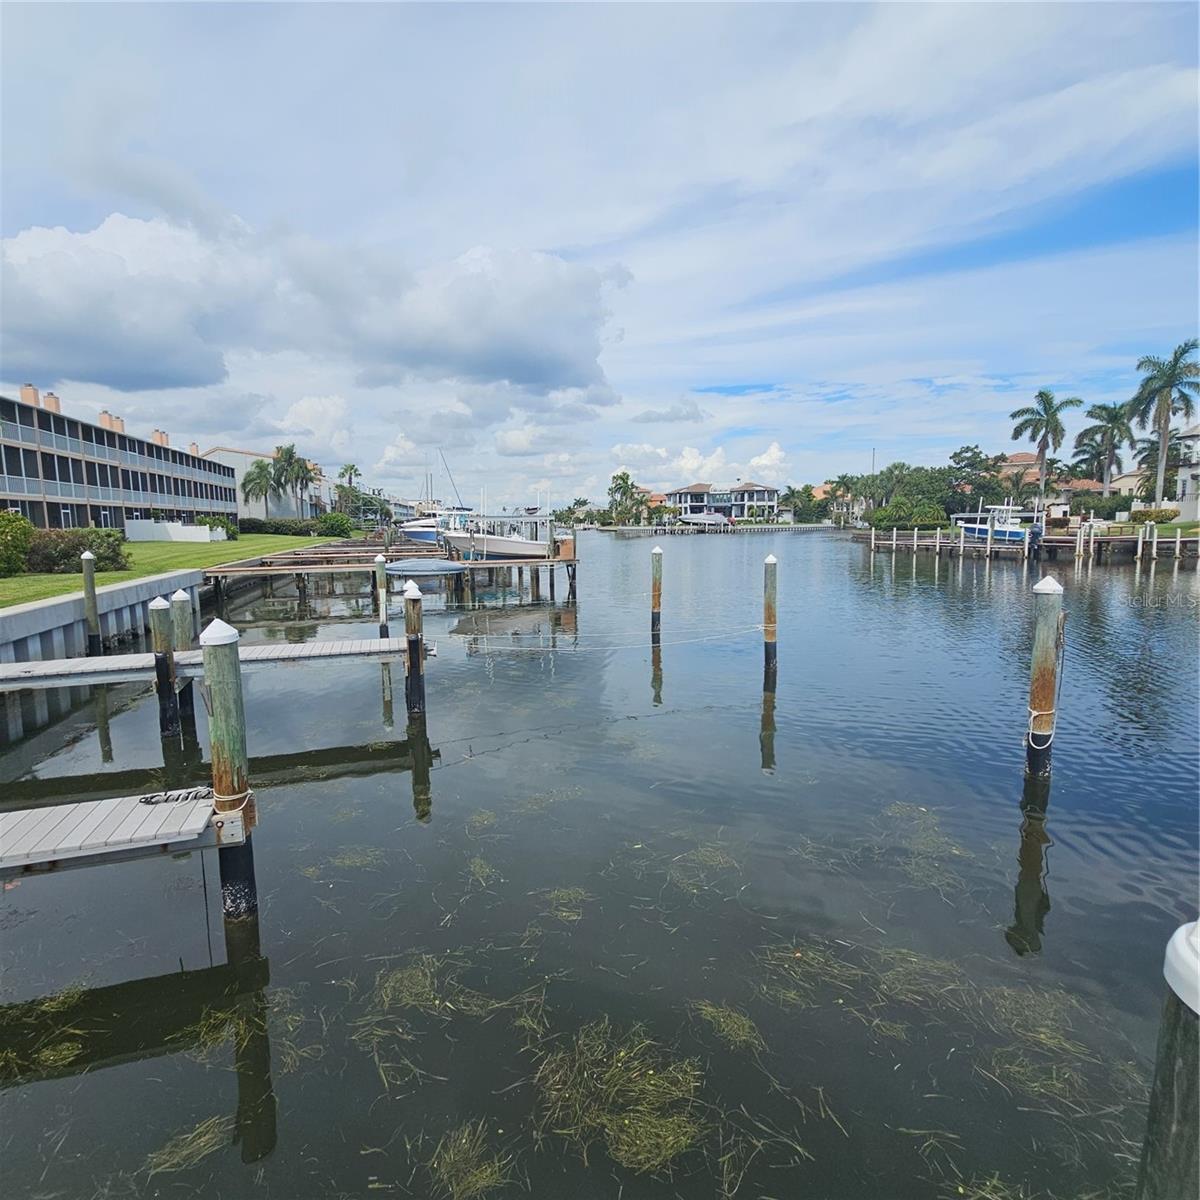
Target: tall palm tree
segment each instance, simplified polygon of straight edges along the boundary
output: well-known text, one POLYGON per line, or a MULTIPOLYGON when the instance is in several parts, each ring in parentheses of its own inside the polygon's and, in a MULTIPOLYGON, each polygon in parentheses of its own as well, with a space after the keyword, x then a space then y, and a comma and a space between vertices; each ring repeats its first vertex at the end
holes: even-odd
POLYGON ((1044 501, 1045 495, 1047 455, 1051 450, 1058 451, 1065 438, 1065 429, 1062 420, 1062 413, 1067 409, 1082 406, 1083 400, 1077 397, 1071 397, 1058 401, 1051 390, 1043 389, 1036 393, 1033 405, 1020 408, 1010 413, 1010 418, 1016 422, 1012 435, 1013 440, 1027 439, 1036 444, 1039 479, 1039 497, 1044 501))
MULTIPOLYGON (((1157 436, 1137 439, 1135 446, 1135 460, 1141 471, 1145 473, 1145 478, 1139 486, 1139 497, 1148 501, 1154 498, 1154 488, 1148 485, 1151 477, 1157 480, 1160 457, 1160 442, 1157 436)), ((1181 445, 1179 441, 1179 431, 1176 427, 1169 432, 1164 480, 1179 468, 1181 459, 1181 445)))
POLYGON ((1110 493, 1113 470, 1121 470, 1120 448, 1126 444, 1132 447, 1134 440, 1129 406, 1125 404, 1095 404, 1088 408, 1085 415, 1095 423, 1084 428, 1077 436, 1075 444, 1076 450, 1081 452, 1086 445, 1095 445, 1101 448, 1100 459, 1093 459, 1093 463, 1099 463, 1099 474, 1103 481, 1103 496, 1107 497, 1110 493))
MULTIPOLYGON (((295 499, 293 480, 296 465, 299 460, 294 444, 276 446, 273 464, 273 471, 276 487, 279 493, 287 493, 295 499)), ((296 515, 299 516, 298 501, 296 507, 296 515)))
POLYGON ((635 504, 638 495, 634 481, 627 470, 613 474, 608 491, 609 500, 614 519, 622 523, 627 519, 633 520, 635 504))
POLYGON ((1136 365, 1145 375, 1130 405, 1132 417, 1143 430, 1150 424, 1158 437, 1159 445, 1154 499, 1157 507, 1163 507, 1171 421, 1176 416, 1190 418, 1194 411, 1194 397, 1200 394, 1200 364, 1194 356, 1200 343, 1193 337, 1177 346, 1168 359, 1145 355, 1136 365))
POLYGON ((305 515, 300 510, 302 496, 317 479, 317 473, 309 461, 301 457, 297 461, 292 471, 292 483, 295 493, 298 514, 303 517, 305 515))
POLYGON ((256 459, 246 471, 243 477, 241 487, 244 500, 248 503, 259 498, 264 502, 264 519, 269 519, 269 497, 279 495, 280 493, 271 463, 263 459, 256 459))

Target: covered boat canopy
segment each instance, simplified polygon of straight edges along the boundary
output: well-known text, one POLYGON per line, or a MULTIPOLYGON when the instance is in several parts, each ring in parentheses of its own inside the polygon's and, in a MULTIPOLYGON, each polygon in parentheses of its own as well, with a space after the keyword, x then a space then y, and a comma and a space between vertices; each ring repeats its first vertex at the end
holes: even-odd
POLYGON ((440 558, 414 558, 397 560, 386 565, 386 574, 403 576, 407 578, 420 576, 424 577, 461 574, 467 570, 468 564, 440 558))

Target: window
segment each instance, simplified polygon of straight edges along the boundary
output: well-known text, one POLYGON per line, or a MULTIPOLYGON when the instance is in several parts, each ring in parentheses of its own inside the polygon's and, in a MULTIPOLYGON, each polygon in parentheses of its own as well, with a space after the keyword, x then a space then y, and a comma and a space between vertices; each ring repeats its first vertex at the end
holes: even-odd
POLYGON ((60 510, 61 516, 61 522, 60 527, 64 529, 74 528, 75 524, 75 516, 73 506, 62 506, 60 510))

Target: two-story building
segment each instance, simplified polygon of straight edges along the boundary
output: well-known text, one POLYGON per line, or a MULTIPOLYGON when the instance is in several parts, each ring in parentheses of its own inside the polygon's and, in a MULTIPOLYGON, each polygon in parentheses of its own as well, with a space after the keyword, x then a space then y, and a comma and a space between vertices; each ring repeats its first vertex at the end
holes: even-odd
POLYGON ((1177 475, 1175 507, 1179 509, 1179 519, 1183 521, 1195 521, 1200 519, 1200 424, 1192 424, 1179 434, 1180 462, 1177 475))
POLYGON ((298 511, 295 497, 289 487, 260 499, 247 500, 242 491, 242 482, 247 472, 257 460, 263 460, 273 466, 277 451, 261 452, 230 447, 217 446, 203 452, 203 458, 230 467, 235 472, 238 515, 244 517, 280 519, 285 518, 311 518, 327 510, 324 495, 328 483, 319 464, 308 461, 314 476, 311 484, 300 490, 298 511))
POLYGON ((237 521, 236 475, 231 467, 170 446, 168 433, 155 429, 148 440, 126 433, 124 419, 102 410, 96 423, 62 414, 61 401, 52 391, 41 396, 36 386, 22 385, 19 398, 0 397, 0 509, 18 511, 39 528, 101 527, 124 528, 126 520, 155 518, 192 524, 198 516, 218 516, 237 521))
POLYGON ((696 483, 666 493, 667 504, 680 510, 680 516, 690 516, 708 513, 718 513, 736 520, 756 519, 775 520, 778 510, 779 490, 769 486, 747 481, 738 481, 731 484, 696 483))

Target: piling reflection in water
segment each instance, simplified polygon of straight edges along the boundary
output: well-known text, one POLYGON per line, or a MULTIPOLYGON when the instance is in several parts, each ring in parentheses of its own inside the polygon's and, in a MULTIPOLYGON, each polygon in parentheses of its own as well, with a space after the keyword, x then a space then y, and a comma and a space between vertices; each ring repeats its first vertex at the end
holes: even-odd
POLYGON ((1021 804, 1022 819, 1018 856, 1019 870, 1015 893, 1014 922, 1005 932, 1005 940, 1018 956, 1041 952, 1045 918, 1050 909, 1050 900, 1046 884, 1045 850, 1053 844, 1046 830, 1047 813, 1050 791, 1049 778, 1026 776, 1021 804))
POLYGON ((760 765, 764 773, 773 774, 776 766, 775 747, 776 724, 775 719, 775 684, 774 671, 764 671, 764 679, 759 740, 760 744, 760 765))
POLYGON ((434 752, 428 739, 425 714, 409 715, 406 733, 411 761, 413 807, 417 821, 424 824, 431 820, 432 806, 430 778, 434 752))

